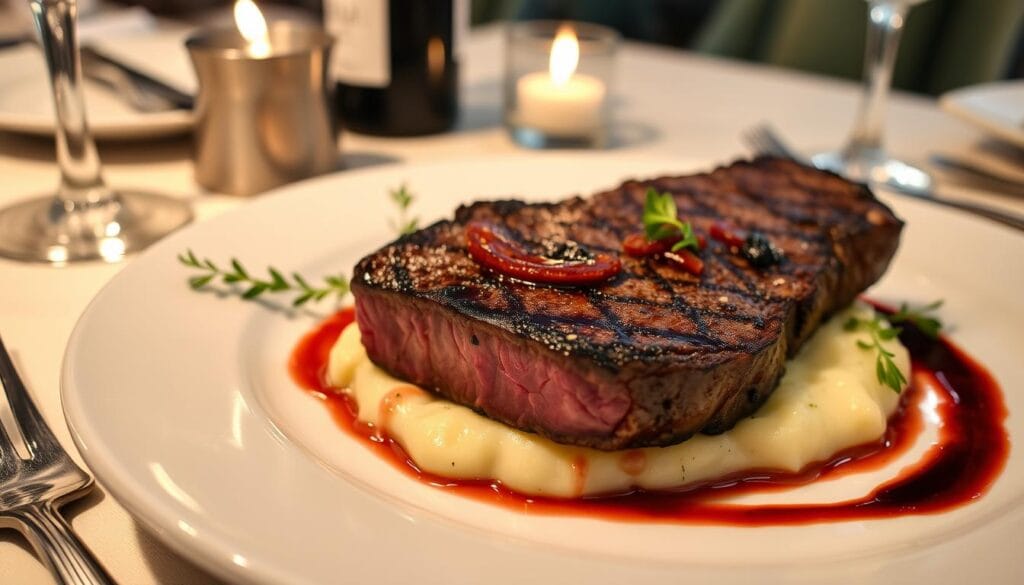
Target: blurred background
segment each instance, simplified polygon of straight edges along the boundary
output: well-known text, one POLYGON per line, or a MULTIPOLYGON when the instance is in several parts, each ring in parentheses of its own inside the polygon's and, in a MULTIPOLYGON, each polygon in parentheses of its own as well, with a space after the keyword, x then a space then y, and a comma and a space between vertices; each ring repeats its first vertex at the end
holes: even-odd
MULTIPOLYGON (((561 18, 597 22, 617 28, 625 37, 731 58, 748 60, 850 79, 861 79, 864 47, 867 5, 863 0, 649 0, 618 1, 600 0, 473 0, 473 15, 475 23, 500 18, 561 18)), ((935 95, 955 88, 986 81, 1024 76, 1024 3, 1020 0, 933 0, 915 7, 908 17, 895 71, 894 84, 899 89, 935 95)))
MULTIPOLYGON (((634 40, 849 79, 861 79, 867 4, 859 0, 471 0, 472 24, 481 25, 501 20, 552 18, 594 22, 610 26, 634 40)), ((1024 0, 931 0, 916 7, 909 15, 896 66, 894 87, 923 94, 936 95, 955 88, 992 80, 1024 77, 1024 0)), ((180 15, 230 4, 230 0, 124 0, 124 4, 139 4, 158 14, 180 15)), ((0 0, 0 43, 23 34, 28 23, 26 0, 0 0)), ((279 0, 262 5, 287 5, 319 18, 322 0, 279 0)), ((79 0, 85 13, 96 0, 79 0)))

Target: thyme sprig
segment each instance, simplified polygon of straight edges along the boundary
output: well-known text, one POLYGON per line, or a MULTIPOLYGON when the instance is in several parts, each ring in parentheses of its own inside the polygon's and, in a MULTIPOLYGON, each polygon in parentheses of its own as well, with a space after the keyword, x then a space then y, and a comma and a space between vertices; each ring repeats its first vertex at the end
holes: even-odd
POLYGON ((670 193, 659 193, 655 188, 648 188, 642 216, 645 234, 648 240, 654 241, 674 237, 681 238, 670 247, 673 252, 686 248, 691 248, 695 252, 699 251, 699 242, 689 222, 684 222, 679 219, 676 205, 674 199, 670 193))
MULTIPOLYGON (((203 272, 188 279, 189 286, 196 291, 217 280, 227 285, 246 285, 240 295, 244 299, 254 299, 268 293, 292 292, 297 294, 291 303, 295 308, 310 302, 318 302, 332 295, 339 299, 349 292, 349 282, 344 275, 330 276, 324 277, 322 286, 313 286, 304 277, 297 273, 291 273, 290 278, 274 267, 267 267, 268 278, 252 276, 237 258, 230 258, 229 268, 222 268, 208 258, 200 258, 190 249, 178 256, 178 260, 184 265, 203 272)), ((409 217, 408 212, 415 198, 404 183, 396 189, 390 190, 389 195, 400 211, 397 220, 391 220, 391 226, 403 236, 418 229, 419 217, 409 217)))
POLYGON ((884 347, 881 342, 894 339, 902 330, 893 327, 879 316, 873 318, 869 320, 850 317, 844 324, 844 329, 848 331, 863 329, 870 335, 870 343, 859 338, 856 342, 858 347, 865 350, 876 350, 876 375, 879 382, 900 393, 907 382, 906 378, 892 359, 895 354, 884 347))
POLYGON ((927 336, 934 339, 938 336, 943 326, 941 322, 936 318, 927 314, 936 310, 943 305, 943 300, 938 300, 919 308, 910 308, 907 303, 902 303, 899 310, 888 317, 889 323, 910 323, 920 331, 927 336))
POLYGON ((178 260, 186 266, 200 270, 205 273, 190 277, 188 281, 191 288, 195 290, 201 289, 217 279, 228 285, 247 285, 241 295, 243 299, 254 299, 266 293, 297 292, 298 294, 292 301, 292 306, 299 307, 311 301, 318 302, 333 294, 339 299, 349 292, 348 279, 341 275, 324 277, 324 286, 313 286, 298 273, 292 273, 290 279, 273 266, 267 269, 269 278, 253 277, 237 258, 230 258, 230 269, 222 268, 207 258, 201 259, 190 249, 178 256, 178 260))
POLYGON ((397 221, 393 219, 390 222, 391 227, 401 235, 406 235, 417 230, 419 226, 419 217, 408 217, 409 208, 416 197, 408 190, 407 186, 404 182, 396 189, 391 190, 389 194, 392 201, 398 206, 399 214, 397 221))
POLYGON ((876 351, 876 374, 879 382, 899 393, 907 382, 906 378, 893 361, 894 354, 886 349, 881 342, 894 339, 903 330, 898 327, 892 327, 893 322, 909 324, 931 338, 937 337, 943 325, 936 317, 926 314, 937 310, 944 301, 939 300, 919 308, 911 308, 907 303, 903 303, 898 311, 884 319, 877 315, 872 319, 849 318, 844 324, 844 329, 851 331, 861 329, 869 333, 871 341, 857 340, 857 345, 862 349, 876 351))

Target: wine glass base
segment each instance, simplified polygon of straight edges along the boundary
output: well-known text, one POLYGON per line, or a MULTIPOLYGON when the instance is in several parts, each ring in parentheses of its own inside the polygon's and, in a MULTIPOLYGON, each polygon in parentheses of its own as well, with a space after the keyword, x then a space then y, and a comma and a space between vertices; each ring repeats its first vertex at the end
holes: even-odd
POLYGON ((815 167, 832 171, 854 181, 870 184, 886 186, 901 191, 922 194, 928 194, 933 188, 933 179, 929 173, 917 167, 882 154, 877 156, 852 157, 839 150, 811 155, 811 161, 815 167))
POLYGON ((193 215, 187 202, 162 195, 147 192, 118 190, 116 201, 100 208, 62 214, 59 200, 52 196, 42 197, 20 202, 0 210, 0 257, 21 261, 62 265, 73 262, 96 260, 116 263, 127 254, 139 251, 190 221, 193 215))

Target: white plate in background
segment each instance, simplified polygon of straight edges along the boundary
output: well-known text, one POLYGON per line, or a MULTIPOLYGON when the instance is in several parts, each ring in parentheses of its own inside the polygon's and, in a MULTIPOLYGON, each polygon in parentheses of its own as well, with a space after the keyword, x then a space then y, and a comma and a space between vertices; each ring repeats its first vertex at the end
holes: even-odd
MULTIPOLYGON (((470 199, 510 196, 549 200, 611 186, 624 178, 708 168, 676 159, 606 154, 544 154, 383 167, 331 175, 287 187, 219 217, 180 230, 130 262, 90 303, 69 341, 62 374, 62 400, 71 431, 87 463, 109 493, 167 544, 220 576, 244 582, 291 583, 621 583, 711 582, 721 585, 764 583, 1015 583, 1024 577, 1018 543, 1024 527, 1024 460, 1013 455, 989 493, 980 501, 944 514, 795 526, 756 527, 620 523, 582 517, 532 516, 470 500, 423 484, 381 461, 337 427, 323 405, 293 385, 285 369, 290 349, 330 308, 295 313, 225 295, 191 292, 175 255, 187 249, 220 262, 237 255, 253 272, 267 265, 312 276, 347 272, 359 258, 394 237, 387 222, 395 213, 386 191, 405 182, 418 197, 412 211, 429 224, 470 199)), ((1019 353, 1024 341, 1019 291, 1024 289, 1024 272, 1010 270, 1007 261, 1024 257, 1024 239, 1017 232, 916 201, 893 198, 894 208, 908 223, 901 249, 889 273, 870 293, 881 301, 946 299, 941 316, 953 327, 954 339, 987 366, 1005 388, 1011 445, 1024 444, 1024 395, 1019 353)), ((842 479, 797 488, 782 495, 789 500, 827 500, 850 486, 842 479)))
MULTIPOLYGON (((39 47, 27 43, 0 51, 0 130, 42 136, 52 136, 54 132, 53 101, 45 62, 39 47)), ((89 126, 96 139, 123 140, 155 138, 183 134, 191 129, 193 122, 192 110, 176 109, 157 112, 138 112, 106 87, 86 79, 83 84, 89 126)), ((118 58, 186 91, 194 90, 194 78, 183 43, 184 34, 177 30, 172 33, 153 33, 97 43, 105 53, 118 58)))
POLYGON ((943 94, 938 103, 946 111, 1002 139, 1024 148, 1024 80, 1010 80, 989 83, 962 88, 943 94))

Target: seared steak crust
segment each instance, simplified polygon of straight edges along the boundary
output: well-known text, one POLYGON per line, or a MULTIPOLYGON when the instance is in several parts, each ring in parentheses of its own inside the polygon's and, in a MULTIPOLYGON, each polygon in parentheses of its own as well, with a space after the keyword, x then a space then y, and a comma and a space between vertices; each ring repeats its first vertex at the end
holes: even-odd
POLYGON ((695 175, 631 181, 586 199, 575 197, 557 203, 529 204, 512 200, 476 203, 458 208, 453 221, 442 221, 404 237, 363 258, 355 268, 353 282, 358 322, 370 359, 393 374, 512 425, 565 443, 612 449, 673 444, 697 432, 720 433, 757 408, 776 386, 786 361, 828 315, 847 304, 883 274, 898 244, 902 223, 862 185, 785 160, 762 158, 695 175), (642 207, 648 186, 673 195, 680 213, 702 235, 719 221, 765 234, 786 255, 783 263, 758 270, 714 239, 702 253, 705 269, 699 278, 656 259, 622 256, 623 272, 599 287, 559 288, 523 283, 491 273, 473 261, 466 251, 465 224, 476 219, 499 223, 524 242, 548 246, 573 240, 593 251, 621 253, 623 237, 642 230, 642 207))

